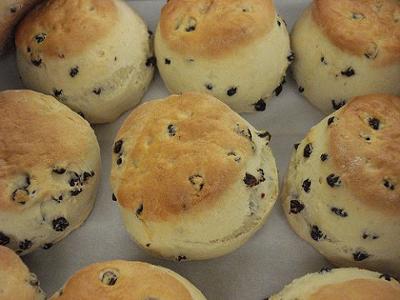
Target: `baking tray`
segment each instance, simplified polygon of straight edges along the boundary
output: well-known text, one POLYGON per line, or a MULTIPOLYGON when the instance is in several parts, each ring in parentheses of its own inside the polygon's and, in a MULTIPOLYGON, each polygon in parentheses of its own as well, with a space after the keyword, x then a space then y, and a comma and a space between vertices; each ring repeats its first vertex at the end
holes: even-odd
MULTIPOLYGON (((94 126, 101 147, 102 165, 102 178, 95 207, 91 215, 81 228, 77 230, 49 250, 39 250, 22 258, 33 272, 37 274, 46 293, 50 295, 62 286, 67 279, 78 270, 94 262, 117 259, 145 261, 172 269, 187 278, 197 286, 209 300, 220 299, 244 300, 251 299, 262 299, 280 290, 290 281, 307 273, 316 271, 329 264, 314 249, 295 235, 289 227, 281 208, 280 203, 276 204, 265 226, 240 249, 223 257, 206 261, 188 262, 173 262, 157 259, 150 256, 131 241, 122 224, 117 204, 110 199, 112 194, 109 182, 112 143, 119 127, 128 114, 126 113, 117 121, 111 124, 94 126)), ((276 158, 281 180, 286 171, 293 144, 301 140, 309 129, 323 118, 323 115, 310 105, 299 93, 289 72, 287 82, 282 93, 268 102, 266 112, 242 115, 258 129, 268 129, 272 135, 271 147, 276 158)), ((16 67, 14 54, 0 60, 0 90, 22 88, 16 67)), ((161 8, 166 1, 128 1, 145 20, 151 30, 155 30, 161 8)), ((310 1, 281 0, 275 1, 281 15, 287 22, 290 29, 310 1)), ((157 75, 143 101, 165 97, 168 93, 158 75, 157 75)))

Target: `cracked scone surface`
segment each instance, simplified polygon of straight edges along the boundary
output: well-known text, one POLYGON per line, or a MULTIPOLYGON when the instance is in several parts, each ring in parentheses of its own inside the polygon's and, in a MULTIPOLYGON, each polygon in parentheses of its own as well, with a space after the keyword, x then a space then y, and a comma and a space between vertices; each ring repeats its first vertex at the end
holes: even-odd
POLYGON ((274 159, 268 144, 270 136, 267 132, 258 131, 227 106, 212 96, 201 93, 186 93, 143 104, 131 113, 117 134, 113 151, 111 182, 115 197, 118 201, 127 230, 140 245, 155 255, 180 261, 212 258, 231 252, 240 246, 262 226, 276 199, 278 192, 277 172, 274 159))
POLYGON ((376 93, 387 93, 400 96, 400 87, 398 83, 400 79, 400 3, 396 0, 372 0, 358 1, 346 0, 342 1, 330 0, 314 0, 294 26, 291 36, 293 51, 296 58, 293 64, 293 73, 300 90, 309 101, 320 110, 328 114, 339 108, 353 97, 361 95, 376 93))
POLYGON ((400 229, 399 215, 400 211, 400 165, 397 157, 400 150, 400 97, 376 94, 355 98, 343 108, 327 117, 312 129, 298 146, 292 157, 282 197, 283 205, 287 218, 294 231, 314 247, 335 265, 362 267, 398 275, 400 271, 399 239, 400 229))
POLYGON ((50 298, 53 300, 95 300, 111 299, 126 300, 160 299, 167 300, 206 300, 202 293, 190 282, 178 274, 168 269, 146 263, 117 260, 93 264, 79 271, 70 278, 62 289, 50 298))
POLYGON ((94 131, 85 120, 52 97, 26 90, 22 91, 5 91, 0 93, 0 109, 2 116, 0 122, 0 243, 14 250, 19 254, 24 255, 40 247, 47 249, 81 225, 92 210, 100 174, 100 151, 94 131))
POLYGON ((233 109, 238 112, 262 111, 266 109, 266 102, 273 94, 277 95, 281 93, 287 67, 293 58, 290 51, 289 38, 285 22, 279 17, 271 0, 171 0, 163 7, 155 38, 155 46, 158 68, 166 86, 172 94, 191 91, 206 92, 215 96, 227 104, 233 109))
POLYGON ((123 113, 138 104, 148 87, 153 76, 155 63, 152 52, 151 37, 144 22, 136 12, 123 1, 117 0, 68 0, 50 0, 37 7, 19 24, 16 35, 17 59, 19 72, 26 87, 55 96, 58 100, 84 116, 90 123, 105 123, 113 121, 123 113))
POLYGON ((274 300, 291 300, 295 299, 302 300, 335 300, 339 299, 344 300, 395 300, 400 299, 400 286, 399 282, 389 275, 355 268, 344 268, 342 269, 324 269, 317 273, 309 274, 295 280, 284 288, 282 291, 267 299, 274 300))
POLYGON ((8 300, 12 299, 25 300, 45 300, 46 296, 40 288, 39 286, 39 282, 35 274, 31 273, 18 255, 8 248, 0 245, 0 300, 8 300))

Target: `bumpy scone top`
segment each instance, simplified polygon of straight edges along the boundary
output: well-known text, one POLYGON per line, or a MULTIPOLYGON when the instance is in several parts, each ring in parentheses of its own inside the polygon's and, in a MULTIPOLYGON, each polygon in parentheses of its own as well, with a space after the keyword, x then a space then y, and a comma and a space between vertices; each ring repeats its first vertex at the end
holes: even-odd
POLYGON ((336 114, 338 121, 333 123, 329 132, 329 146, 334 165, 340 171, 341 179, 358 200, 376 210, 392 215, 400 215, 400 162, 398 158, 400 151, 400 97, 385 95, 370 95, 355 98, 346 106, 336 114))
POLYGON ((114 25, 118 20, 118 13, 117 8, 113 0, 50 0, 35 8, 21 23, 18 27, 16 35, 16 44, 18 48, 25 49, 29 51, 22 51, 27 55, 41 53, 48 56, 62 58, 66 56, 72 56, 82 53, 99 40, 106 37, 111 31, 114 25))
POLYGON ((339 1, 335 0, 314 0, 312 7, 312 14, 314 19, 319 25, 333 43, 344 51, 360 56, 364 55, 371 59, 376 59, 376 63, 384 65, 400 61, 400 2, 396 0, 343 0, 339 1))
POLYGON ((130 115, 118 134, 114 149, 118 166, 113 169, 112 176, 117 198, 122 206, 136 212, 144 220, 164 220, 171 216, 173 218, 189 209, 194 213, 210 210, 212 206, 218 202, 220 196, 235 182, 242 180, 244 169, 249 158, 253 155, 251 133, 242 119, 227 106, 212 96, 200 93, 185 93, 187 94, 170 96, 164 100, 153 101, 143 104, 130 115))
MULTIPOLYGON (((97 145, 88 143, 88 139, 95 140, 93 130, 85 120, 52 97, 26 90, 19 91, 5 91, 0 93, 0 110, 1 114, 0 123, 0 211, 21 211, 33 205, 32 201, 43 201, 51 199, 51 188, 35 190, 32 186, 39 177, 45 177, 52 174, 56 175, 67 172, 64 168, 71 165, 85 166, 86 156, 81 153, 96 153, 97 145)), ((94 175, 88 173, 84 178, 94 175)))
POLYGON ((36 276, 30 272, 26 266, 14 252, 6 247, 0 246, 0 300, 8 300, 12 299, 25 300, 44 300, 45 296, 39 287, 39 283, 36 276))
POLYGON ((272 0, 169 0, 162 10, 160 21, 161 36, 166 41, 170 48, 184 55, 191 55, 209 58, 220 57, 234 52, 239 48, 247 46, 255 40, 268 34, 275 23, 276 14, 272 0))
MULTIPOLYGON (((187 285, 191 284, 173 272, 163 268, 148 264, 139 262, 115 261, 94 264, 83 269, 71 277, 62 290, 51 298, 61 300, 73 299, 87 300, 108 299, 131 300, 154 299, 173 300, 177 299, 182 300, 189 300, 206 299, 201 297, 192 297, 192 293, 187 285)), ((200 293, 196 290, 195 295, 200 293)))

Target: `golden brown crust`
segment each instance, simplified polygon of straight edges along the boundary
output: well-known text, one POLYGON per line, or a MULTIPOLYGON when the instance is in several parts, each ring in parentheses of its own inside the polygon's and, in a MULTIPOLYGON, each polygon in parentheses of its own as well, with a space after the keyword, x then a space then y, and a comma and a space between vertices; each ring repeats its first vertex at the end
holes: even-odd
POLYGON ((315 21, 322 29, 331 41, 331 42, 344 51, 360 56, 364 55, 371 58, 375 58, 377 64, 387 65, 391 63, 400 61, 400 2, 396 0, 343 0, 339 1, 335 0, 314 0, 312 7, 312 14, 315 21))
MULTIPOLYGON (((85 165, 84 159, 81 154, 90 146, 86 139, 93 134, 88 122, 52 97, 27 90, 20 91, 4 91, 0 93, 0 109, 1 113, 0 126, 0 211, 25 210, 29 205, 19 205, 13 201, 11 196, 13 189, 11 185, 21 175, 37 172, 49 171, 63 163, 73 163, 85 165)), ((50 199, 51 194, 43 199, 50 199)), ((27 197, 26 202, 32 198, 27 197)))
POLYGON ((360 202, 376 210, 392 215, 400 216, 400 162, 398 156, 400 152, 400 97, 377 94, 355 98, 340 111, 336 115, 339 121, 334 123, 330 130, 329 145, 334 165, 339 171, 342 180, 360 202))
MULTIPOLYGON (((215 205, 221 194, 244 175, 243 169, 252 151, 251 144, 248 138, 238 132, 237 124, 247 134, 248 124, 244 123, 243 119, 224 104, 215 98, 206 94, 198 93, 188 93, 179 96, 175 95, 160 101, 154 101, 144 104, 131 113, 118 133, 117 140, 123 140, 124 144, 133 143, 128 150, 124 149, 124 160, 127 165, 118 179, 121 183, 117 191, 117 198, 122 206, 135 212, 142 204, 141 220, 153 220, 164 219, 171 215, 178 215, 188 210, 197 211, 205 209, 209 210, 211 205, 215 205), (174 125, 176 132, 175 136, 170 136, 167 129, 170 124, 174 125), (227 154, 233 151, 241 157, 240 163, 236 162, 233 157, 227 154)), ((114 172, 119 172, 116 166, 114 172)))
POLYGON ((220 57, 229 53, 235 52, 238 48, 245 47, 257 39, 264 36, 270 32, 276 22, 276 13, 272 0, 170 0, 162 9, 160 21, 160 30, 162 38, 168 45, 172 49, 184 55, 211 58, 220 57))
POLYGON ((107 262, 94 264, 81 270, 71 277, 63 289, 62 295, 58 297, 54 297, 51 299, 66 300, 70 299, 91 300, 115 299, 124 300, 131 300, 154 299, 173 300, 177 299, 184 300, 192 300, 191 294, 186 286, 164 269, 144 263, 138 262, 116 261, 107 262), (114 278, 116 280, 113 285, 109 285, 107 278, 114 278), (107 275, 103 278, 103 274, 108 271, 112 271, 107 275), (118 276, 112 277, 112 272, 118 276))
POLYGON ((113 0, 50 0, 37 7, 22 21, 18 27, 16 35, 16 45, 20 50, 27 55, 35 55, 42 54, 53 57, 58 57, 72 56, 81 53, 101 39, 107 36, 111 31, 118 19, 118 12, 116 4, 113 0), (39 34, 42 38, 45 34, 45 39, 39 43, 35 37, 39 34))
POLYGON ((356 279, 340 283, 326 285, 320 288, 308 298, 311 300, 335 300, 339 299, 344 300, 375 300, 379 299, 386 300, 395 300, 400 299, 400 285, 394 285, 387 281, 376 279, 372 280, 366 279, 356 279))

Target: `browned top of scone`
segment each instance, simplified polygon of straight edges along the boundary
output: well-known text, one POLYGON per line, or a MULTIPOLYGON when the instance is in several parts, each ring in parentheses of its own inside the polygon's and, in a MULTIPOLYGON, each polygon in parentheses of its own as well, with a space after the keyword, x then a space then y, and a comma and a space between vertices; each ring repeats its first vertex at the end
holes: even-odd
POLYGON ((170 48, 184 55, 189 55, 209 58, 220 57, 234 52, 248 45, 269 33, 275 24, 276 14, 272 0, 170 0, 162 9, 160 21, 160 29, 162 38, 170 48))
POLYGON ((17 28, 16 37, 16 45, 21 51, 27 55, 31 53, 40 53, 52 57, 61 57, 78 55, 84 52, 90 47, 109 34, 118 20, 118 11, 114 0, 49 0, 38 6, 24 18, 17 28))
POLYGON ((127 119, 118 133, 116 140, 124 142, 122 148, 113 158, 112 180, 116 187, 117 199, 122 206, 134 212, 139 210, 141 220, 157 220, 181 214, 189 210, 193 213, 200 211, 209 211, 211 206, 217 205, 221 195, 225 192, 236 182, 243 179, 245 171, 242 171, 253 154, 252 143, 249 139, 249 124, 227 106, 212 96, 201 93, 187 93, 182 95, 175 95, 162 100, 146 103, 135 109, 127 119), (114 162, 122 155, 123 163, 119 166, 114 162))
POLYGON ((360 56, 364 55, 372 59, 375 59, 377 64, 387 65, 391 63, 400 61, 400 2, 397 0, 314 0, 312 7, 312 13, 313 17, 331 41, 331 42, 344 51, 360 56))
POLYGON ((376 279, 355 279, 349 281, 333 284, 325 285, 320 288, 309 297, 309 300, 338 300, 336 299, 345 300, 374 300, 378 299, 387 300, 396 300, 400 299, 400 285, 388 281, 376 279))
POLYGON ((12 299, 25 300, 32 300, 36 299, 37 291, 29 282, 30 280, 30 273, 28 269, 19 257, 13 251, 6 247, 0 246, 0 300, 8 300, 12 299))
POLYGON ((336 114, 338 121, 331 125, 329 140, 329 144, 334 165, 339 170, 341 178, 345 184, 360 202, 376 210, 392 215, 400 216, 400 162, 399 158, 400 148, 400 97, 376 94, 367 96, 357 97, 336 114))
POLYGON ((65 300, 71 299, 92 300, 112 299, 125 300, 160 299, 167 300, 192 300, 191 294, 183 283, 174 277, 175 274, 157 266, 139 262, 117 261, 110 261, 91 265, 81 270, 71 277, 64 287, 60 296, 54 296, 50 299, 65 300))
MULTIPOLYGON (((50 176, 53 170, 61 166, 65 167, 71 164, 85 165, 85 156, 81 153, 95 152, 97 145, 89 142, 94 140, 94 134, 89 124, 77 114, 51 96, 46 96, 36 92, 25 90, 18 91, 6 91, 0 92, 0 110, 1 114, 0 123, 0 210, 4 212, 6 210, 15 211, 24 209, 29 206, 30 198, 23 191, 24 185, 29 185, 29 181, 37 180, 32 176, 33 172, 38 175, 47 172, 50 176), (23 202, 27 205, 18 205, 23 202)), ((51 199, 51 195, 43 195, 45 199, 51 199)))

